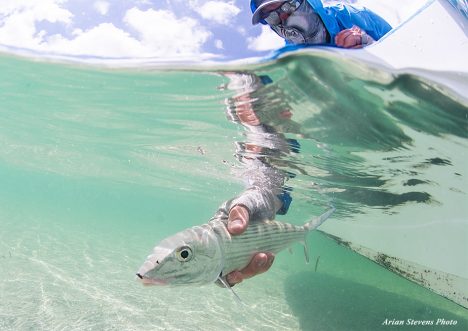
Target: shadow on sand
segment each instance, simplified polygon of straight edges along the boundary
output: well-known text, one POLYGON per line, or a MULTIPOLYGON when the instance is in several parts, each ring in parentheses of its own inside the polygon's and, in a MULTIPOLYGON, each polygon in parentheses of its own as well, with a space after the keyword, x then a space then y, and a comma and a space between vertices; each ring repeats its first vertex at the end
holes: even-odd
POLYGON ((417 329, 432 330, 468 330, 468 318, 464 319, 448 311, 440 309, 411 298, 347 280, 320 273, 310 272, 302 272, 291 276, 286 280, 285 289, 288 302, 295 314, 299 318, 302 330, 332 331, 330 330, 346 331, 357 330, 361 331, 368 330, 413 330, 417 329), (408 319, 420 321, 432 321, 433 326, 421 326, 409 325, 397 326, 384 324, 386 319, 390 320, 402 320, 405 325, 408 319), (446 326, 436 325, 438 319, 453 320, 458 321, 456 326, 446 326))

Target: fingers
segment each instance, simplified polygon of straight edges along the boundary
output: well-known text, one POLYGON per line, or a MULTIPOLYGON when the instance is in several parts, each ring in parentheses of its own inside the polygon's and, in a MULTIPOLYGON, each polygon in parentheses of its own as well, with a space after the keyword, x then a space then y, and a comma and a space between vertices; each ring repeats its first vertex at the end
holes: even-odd
POLYGON ((335 44, 340 47, 347 48, 361 48, 363 39, 362 36, 365 32, 360 29, 359 27, 355 26, 354 26, 350 29, 343 30, 335 36, 335 44))
MULTIPOLYGON (((266 253, 257 253, 246 267, 239 271, 234 271, 228 274, 226 277, 227 282, 232 286, 241 282, 246 279, 265 272, 270 268, 274 260, 274 256, 273 253, 268 252, 266 253)), ((241 205, 237 205, 232 207, 229 213, 227 230, 233 235, 238 235, 243 233, 247 228, 249 221, 249 212, 247 208, 241 205)))
POLYGON ((265 253, 259 253, 254 256, 249 264, 245 268, 240 271, 242 274, 244 279, 249 278, 262 273, 266 272, 271 266, 274 260, 274 255, 269 252, 265 253))
POLYGON ((238 235, 243 233, 246 229, 248 225, 249 221, 249 213, 246 207, 240 205, 236 205, 230 210, 228 218, 228 223, 227 228, 230 234, 234 235, 238 235))
POLYGON ((274 260, 274 255, 269 252, 267 253, 259 253, 254 256, 249 264, 243 269, 239 271, 234 271, 227 275, 226 278, 227 282, 232 286, 241 282, 245 279, 250 278, 259 274, 266 272, 271 266, 274 260))
POLYGON ((233 271, 226 276, 226 280, 230 286, 233 286, 242 282, 244 278, 241 272, 239 271, 233 271))

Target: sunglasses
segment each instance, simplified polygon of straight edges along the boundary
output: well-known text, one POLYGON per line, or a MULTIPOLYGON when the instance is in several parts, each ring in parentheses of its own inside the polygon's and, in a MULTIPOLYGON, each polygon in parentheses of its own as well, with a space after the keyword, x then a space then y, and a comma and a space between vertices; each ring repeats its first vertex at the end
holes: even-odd
POLYGON ((260 17, 264 20, 270 25, 276 25, 282 22, 281 21, 280 15, 284 13, 289 15, 296 11, 297 9, 300 5, 302 1, 296 0, 290 0, 288 1, 287 1, 277 8, 273 10, 266 12, 262 12, 260 17))

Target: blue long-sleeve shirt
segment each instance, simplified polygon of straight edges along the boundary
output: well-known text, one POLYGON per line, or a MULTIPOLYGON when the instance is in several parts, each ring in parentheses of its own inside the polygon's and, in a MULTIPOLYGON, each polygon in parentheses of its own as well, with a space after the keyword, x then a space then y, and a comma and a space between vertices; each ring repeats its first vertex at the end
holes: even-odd
MULTIPOLYGON (((335 37, 340 31, 357 26, 363 30, 375 40, 378 40, 393 28, 383 19, 383 18, 366 8, 357 8, 350 5, 338 4, 330 6, 324 6, 320 0, 303 0, 308 2, 314 10, 321 18, 330 36, 330 45, 335 45, 335 37)), ((255 2, 251 0, 251 8, 253 13, 256 9, 255 2)), ((267 24, 263 19, 261 24, 267 24)))

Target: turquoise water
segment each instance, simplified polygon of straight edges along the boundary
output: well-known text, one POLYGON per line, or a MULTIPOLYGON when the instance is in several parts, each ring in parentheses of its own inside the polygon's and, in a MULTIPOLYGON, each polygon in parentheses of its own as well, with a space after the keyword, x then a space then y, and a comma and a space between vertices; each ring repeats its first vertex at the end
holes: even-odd
MULTIPOLYGON (((413 210, 417 217, 405 220, 409 226, 419 226, 426 216, 419 211, 445 216, 439 222, 455 222, 458 230, 449 237, 438 231, 425 243, 414 243, 414 251, 426 246, 441 245, 443 270, 461 274, 466 270, 467 209, 466 204, 466 165, 468 104, 443 88, 414 75, 389 73, 382 69, 339 59, 304 54, 288 57, 269 64, 229 68, 229 72, 201 70, 114 69, 28 60, 2 54, 0 61, 0 330, 329 330, 438 329, 437 319, 458 322, 443 329, 468 329, 467 309, 395 274, 335 242, 322 232, 314 232, 309 239, 312 264, 305 264, 301 246, 279 254, 271 270, 234 287, 247 306, 241 308, 228 291, 213 285, 200 287, 144 287, 135 280, 135 272, 157 241, 189 226, 206 223, 221 203, 241 193, 254 171, 241 158, 262 158, 267 165, 285 175, 293 201, 287 215, 277 217, 299 225, 334 203, 338 210, 327 223, 352 225, 368 215, 385 226, 381 241, 391 248, 400 244, 383 234, 397 217, 413 210), (434 326, 385 326, 385 320, 402 320, 433 321, 434 326), (238 120, 241 109, 253 110, 257 117, 250 124, 238 120), (255 120, 265 125, 268 134, 253 129, 255 120), (457 248, 460 255, 446 254, 445 245, 457 248)), ((438 258, 427 254, 420 257, 431 263, 438 258)))

